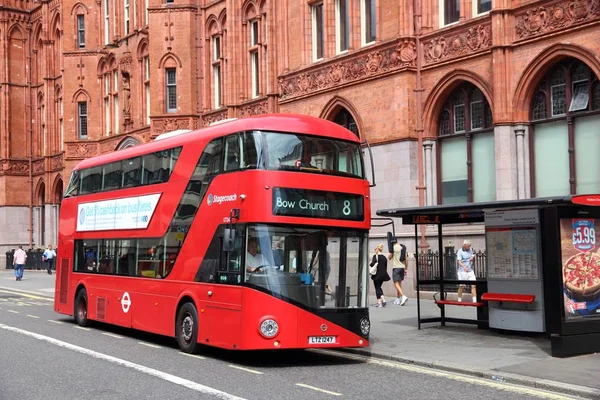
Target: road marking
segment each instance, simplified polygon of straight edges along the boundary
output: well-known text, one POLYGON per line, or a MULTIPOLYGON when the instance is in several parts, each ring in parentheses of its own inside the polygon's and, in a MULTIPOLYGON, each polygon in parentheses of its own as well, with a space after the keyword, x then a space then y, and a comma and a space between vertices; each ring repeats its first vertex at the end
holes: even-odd
POLYGON ((7 310, 7 311, 12 313, 19 314, 20 312, 12 310, 7 310))
POLYGON ((205 360, 207 358, 202 356, 187 353, 181 352, 179 352, 179 354, 194 358, 205 360))
POLYGON ((263 374, 263 372, 258 371, 246 368, 240 366, 232 365, 228 365, 228 367, 229 367, 240 370, 255 374, 263 374))
POLYGON ((375 359, 369 357, 332 351, 323 349, 321 350, 310 350, 312 351, 333 356, 362 361, 366 363, 385 366, 406 371, 440 377, 481 386, 486 386, 491 388, 533 396, 545 399, 560 400, 573 399, 574 397, 559 394, 540 389, 525 387, 507 383, 500 383, 482 378, 458 374, 435 369, 405 364, 398 362, 375 359))
POLYGON ((137 343, 139 344, 150 347, 155 348, 159 348, 160 350, 161 346, 154 345, 149 343, 141 342, 141 341, 137 343))
POLYGON ((202 393, 214 396, 219 399, 224 400, 245 400, 245 399, 183 378, 164 372, 138 364, 101 353, 46 336, 3 324, 0 324, 0 329, 2 329, 31 337, 70 350, 125 367, 133 369, 138 371, 190 389, 202 393))
POLYGON ((5 293, 16 295, 18 295, 30 298, 40 300, 53 301, 53 299, 50 299, 45 297, 33 295, 25 292, 13 289, 9 289, 9 290, 2 288, 4 289, 0 289, 0 292, 5 293))
POLYGON ((87 331, 90 331, 91 329, 86 327, 82 327, 77 325, 75 325, 74 328, 87 331))
POLYGON ((48 320, 48 322, 49 322, 57 324, 63 324, 63 322, 59 321, 52 320, 48 320))
POLYGON ((121 336, 114 334, 106 332, 101 333, 106 336, 107 336, 119 339, 123 339, 123 336, 121 336))
POLYGON ((322 389, 312 386, 300 383, 296 383, 295 385, 301 387, 313 390, 324 393, 329 394, 335 396, 342 396, 342 394, 340 393, 330 391, 322 389))
POLYGON ((33 315, 28 314, 27 316, 31 318, 34 318, 39 319, 40 317, 33 315))

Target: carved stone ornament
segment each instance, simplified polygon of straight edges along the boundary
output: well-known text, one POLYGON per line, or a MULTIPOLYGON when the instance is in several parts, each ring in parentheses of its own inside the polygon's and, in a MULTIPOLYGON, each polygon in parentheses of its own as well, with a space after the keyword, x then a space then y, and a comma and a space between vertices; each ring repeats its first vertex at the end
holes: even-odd
POLYGON ((53 171, 62 169, 64 167, 63 160, 63 154, 57 154, 59 155, 52 156, 50 159, 50 167, 53 171))
POLYGON ((600 17, 600 0, 573 0, 560 2, 550 5, 530 8, 516 15, 516 34, 519 39, 525 39, 560 29, 566 28, 577 24, 586 22, 600 17))
POLYGON ((204 114, 202 117, 202 122, 204 127, 208 127, 211 123, 224 120, 228 118, 228 110, 226 109, 221 111, 215 112, 208 114, 204 114))
POLYGON ((245 117, 254 115, 265 114, 268 112, 268 100, 265 99, 260 101, 240 106, 240 111, 239 113, 240 117, 245 117))
POLYGON ((428 65, 447 60, 471 54, 488 49, 492 46, 491 24, 481 24, 458 32, 446 37, 444 36, 435 37, 428 40, 424 40, 424 53, 425 65, 428 65))
POLYGON ((2 160, 0 163, 0 175, 27 175, 29 172, 29 162, 25 160, 2 160))
POLYGON ((157 135, 166 132, 182 129, 190 129, 189 118, 182 119, 174 118, 166 118, 164 119, 154 119, 152 122, 152 135, 157 135))
POLYGON ((45 169, 45 160, 43 159, 39 160, 37 160, 32 163, 33 169, 33 174, 39 174, 44 173, 45 169))
POLYGON ((74 143, 67 145, 67 157, 72 158, 85 158, 93 156, 97 154, 97 143, 74 143))
POLYGON ((132 71, 133 58, 130 52, 128 51, 127 50, 119 60, 119 67, 123 75, 131 75, 132 71))
POLYGON ((279 78, 280 100, 287 100, 321 91, 335 88, 341 85, 406 68, 414 68, 416 64, 416 46, 413 39, 404 39, 404 40, 365 52, 361 52, 357 55, 349 56, 344 59, 322 64, 315 68, 289 74, 279 78))

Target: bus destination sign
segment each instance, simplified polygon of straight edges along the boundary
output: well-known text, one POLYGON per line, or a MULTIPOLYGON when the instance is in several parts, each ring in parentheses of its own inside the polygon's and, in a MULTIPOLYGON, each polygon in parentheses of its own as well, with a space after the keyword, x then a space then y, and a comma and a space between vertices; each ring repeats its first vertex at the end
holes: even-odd
POLYGON ((274 215, 293 216, 332 219, 353 220, 360 221, 364 220, 364 199, 362 195, 288 188, 273 188, 273 200, 272 207, 274 215))

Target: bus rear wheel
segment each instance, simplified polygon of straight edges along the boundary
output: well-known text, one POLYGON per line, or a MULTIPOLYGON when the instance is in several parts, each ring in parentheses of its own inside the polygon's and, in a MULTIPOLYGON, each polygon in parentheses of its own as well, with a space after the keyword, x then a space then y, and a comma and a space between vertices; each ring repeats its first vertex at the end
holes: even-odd
POLYGON ((88 304, 87 293, 85 289, 78 290, 75 300, 75 304, 74 315, 76 321, 79 326, 85 327, 89 325, 90 323, 88 319, 88 304))
POLYGON ((198 316, 196 308, 193 304, 188 302, 188 303, 183 304, 178 313, 176 324, 176 335, 179 347, 182 352, 189 353, 195 353, 198 349, 199 346, 197 341, 198 333, 198 316))

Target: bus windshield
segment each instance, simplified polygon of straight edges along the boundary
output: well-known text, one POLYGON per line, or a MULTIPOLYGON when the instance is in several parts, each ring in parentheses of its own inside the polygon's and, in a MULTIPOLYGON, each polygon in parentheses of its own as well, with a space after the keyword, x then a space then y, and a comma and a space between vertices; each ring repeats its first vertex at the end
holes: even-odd
POLYGON ((364 178, 360 145, 356 143, 330 139, 321 137, 272 132, 262 132, 263 147, 262 162, 263 167, 270 170, 286 170, 338 175, 364 178))
POLYGON ((301 227, 261 225, 249 225, 246 236, 245 273, 245 284, 309 309, 330 308, 363 308, 367 306, 368 270, 366 266, 367 260, 367 232, 352 230, 338 230, 333 228, 313 229, 301 227))

